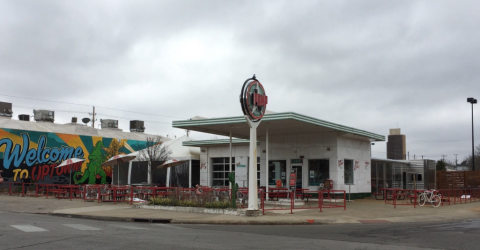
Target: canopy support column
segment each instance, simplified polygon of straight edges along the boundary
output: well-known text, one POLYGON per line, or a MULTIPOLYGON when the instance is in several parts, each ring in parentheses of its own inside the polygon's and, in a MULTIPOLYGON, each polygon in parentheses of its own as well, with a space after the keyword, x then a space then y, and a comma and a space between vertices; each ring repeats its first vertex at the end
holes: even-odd
POLYGON ((269 185, 268 181, 269 167, 269 131, 267 126, 266 133, 266 168, 265 175, 266 185, 265 183, 266 189, 266 200, 268 200, 269 196, 268 197, 269 185))
POLYGON ((190 158, 189 163, 189 187, 192 187, 191 176, 192 178, 192 161, 190 158))
MULTIPOLYGON (((228 163, 229 171, 227 172, 231 173, 232 171, 232 129, 230 129, 230 156, 229 165, 228 163)), ((231 191, 232 187, 232 182, 231 184, 229 180, 229 185, 228 185, 231 191)))
POLYGON ((129 162, 128 175, 128 185, 131 185, 131 177, 132 165, 132 161, 129 162))

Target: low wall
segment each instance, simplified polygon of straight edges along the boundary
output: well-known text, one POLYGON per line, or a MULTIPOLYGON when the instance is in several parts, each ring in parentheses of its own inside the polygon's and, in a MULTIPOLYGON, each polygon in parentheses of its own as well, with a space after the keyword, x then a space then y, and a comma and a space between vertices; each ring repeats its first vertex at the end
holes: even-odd
POLYGON ((154 209, 172 211, 184 212, 195 213, 219 214, 227 215, 231 215, 244 216, 246 212, 246 210, 242 209, 218 209, 214 208, 194 207, 182 207, 168 206, 152 205, 148 205, 144 204, 142 205, 138 205, 139 208, 148 209, 154 209))

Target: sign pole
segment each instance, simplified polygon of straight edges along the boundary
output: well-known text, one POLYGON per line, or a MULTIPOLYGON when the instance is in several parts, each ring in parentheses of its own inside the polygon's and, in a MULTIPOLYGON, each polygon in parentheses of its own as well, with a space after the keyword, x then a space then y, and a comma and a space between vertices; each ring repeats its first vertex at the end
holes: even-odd
MULTIPOLYGON (((246 213, 247 216, 254 216, 258 208, 258 198, 257 175, 257 127, 259 126, 261 119, 265 113, 268 100, 264 88, 254 75, 253 77, 248 79, 245 81, 240 94, 240 101, 243 113, 244 113, 246 121, 250 128, 250 138, 248 178, 248 207, 246 213)), ((266 173, 268 174, 268 161, 267 164, 267 169, 266 173)))
POLYGON ((261 121, 255 122, 251 121, 248 116, 244 116, 250 128, 250 136, 249 159, 249 177, 248 182, 249 180, 248 187, 249 192, 248 199, 248 206, 247 210, 254 211, 258 210, 258 204, 257 171, 257 142, 256 144, 257 135, 256 137, 257 128, 261 121))

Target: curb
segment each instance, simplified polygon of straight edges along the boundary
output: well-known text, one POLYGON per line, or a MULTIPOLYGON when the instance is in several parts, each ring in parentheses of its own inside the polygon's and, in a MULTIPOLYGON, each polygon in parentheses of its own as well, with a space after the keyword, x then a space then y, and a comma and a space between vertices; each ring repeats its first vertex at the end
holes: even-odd
POLYGON ((289 221, 228 221, 219 221, 197 220, 194 221, 190 220, 159 219, 145 218, 116 217, 95 216, 89 215, 68 214, 58 213, 34 213, 36 214, 54 216, 68 218, 89 219, 93 220, 110 221, 130 222, 145 223, 173 224, 204 224, 227 225, 322 225, 335 224, 337 223, 316 221, 312 222, 304 221, 306 222, 296 221, 295 222, 289 221))
POLYGON ((133 220, 133 218, 113 217, 94 216, 88 215, 67 214, 59 213, 34 213, 36 214, 40 214, 54 216, 68 218, 90 219, 93 220, 112 221, 132 222, 133 220))

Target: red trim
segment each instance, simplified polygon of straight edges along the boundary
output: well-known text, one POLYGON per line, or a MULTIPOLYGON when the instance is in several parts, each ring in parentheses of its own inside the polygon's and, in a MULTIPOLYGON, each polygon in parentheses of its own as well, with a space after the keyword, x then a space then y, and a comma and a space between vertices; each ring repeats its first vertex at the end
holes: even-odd
MULTIPOLYGON (((250 82, 245 93, 246 97, 246 103, 248 111, 249 114, 252 119, 259 120, 264 116, 266 110, 266 106, 268 98, 266 95, 266 93, 261 83, 256 80, 255 80, 251 82, 250 82), (260 87, 263 91, 265 98, 265 107, 261 115, 259 116, 254 115, 252 112, 252 110, 249 104, 250 104, 250 90, 253 85, 253 84, 257 84, 258 83, 260 87)), ((254 104, 255 102, 255 97, 254 100, 254 104)))

